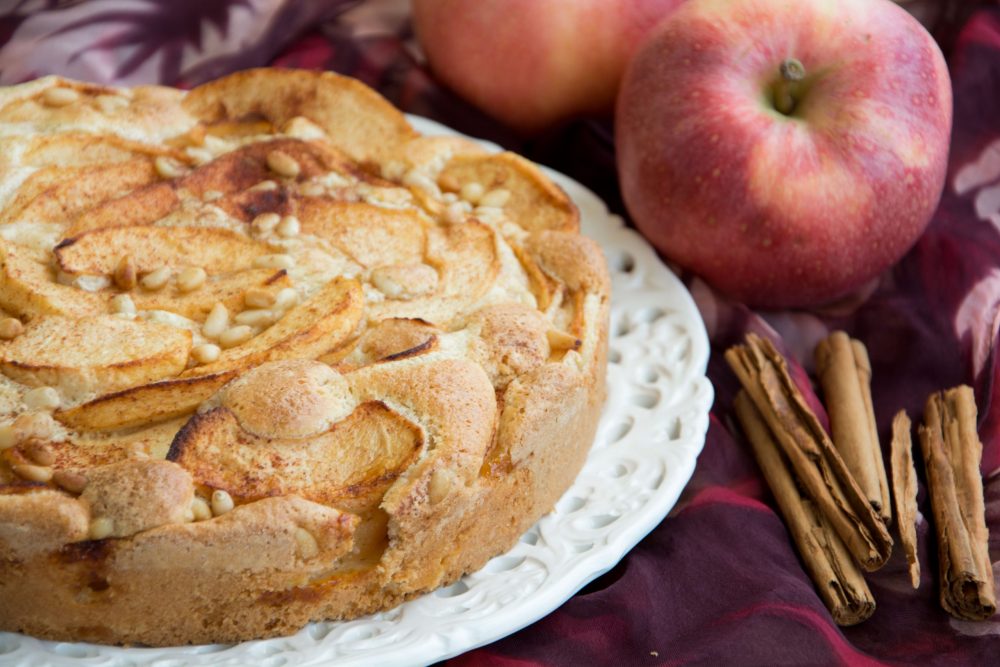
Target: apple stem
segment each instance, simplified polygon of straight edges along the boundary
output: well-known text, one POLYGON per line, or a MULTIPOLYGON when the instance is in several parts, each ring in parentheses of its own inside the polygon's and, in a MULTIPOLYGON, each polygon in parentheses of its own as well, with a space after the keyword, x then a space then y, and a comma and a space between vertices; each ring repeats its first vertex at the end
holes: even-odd
POLYGON ((782 114, 789 115, 794 111, 797 102, 796 95, 798 83, 804 79, 806 72, 805 68, 801 62, 794 58, 788 58, 782 62, 779 68, 780 77, 774 86, 773 92, 775 108, 782 114))

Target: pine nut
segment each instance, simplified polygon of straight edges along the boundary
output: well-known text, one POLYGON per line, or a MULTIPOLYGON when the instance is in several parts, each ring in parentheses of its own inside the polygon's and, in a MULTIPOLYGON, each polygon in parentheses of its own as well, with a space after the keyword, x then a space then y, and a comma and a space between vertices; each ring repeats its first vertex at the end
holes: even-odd
POLYGON ((289 178, 294 178, 298 176, 301 169, 299 163, 291 156, 284 152, 279 150, 275 150, 270 152, 267 156, 267 164, 270 169, 281 176, 289 178))
POLYGON ((129 106, 129 99, 116 95, 98 95, 94 100, 103 113, 110 114, 129 106))
POLYGON ((210 363, 215 361, 220 357, 221 349, 218 345, 207 343, 194 347, 190 353, 197 363, 202 364, 210 363))
POLYGON ((203 499, 199 497, 195 497, 192 502, 191 507, 194 521, 204 521, 212 518, 212 511, 210 505, 203 499))
POLYGON ((410 169, 402 179, 404 185, 422 190, 434 196, 440 196, 440 190, 438 186, 431 178, 415 169, 410 169))
POLYGON ((64 470, 54 471, 52 480, 55 484, 72 493, 79 494, 83 492, 88 482, 87 478, 83 475, 74 471, 64 470))
POLYGON ((223 332, 219 337, 219 345, 224 349, 231 348, 246 342, 252 338, 254 334, 253 328, 246 325, 239 325, 230 328, 223 332))
POLYGON ((28 464, 16 464, 11 466, 11 470, 18 476, 28 481, 43 483, 49 482, 53 476, 53 472, 50 467, 28 464))
POLYGON ((486 206, 477 206, 473 211, 473 215, 480 220, 486 222, 499 222, 503 217, 503 209, 498 207, 486 206))
POLYGON ((165 156, 158 156, 153 163, 156 171, 162 178, 169 179, 173 179, 183 175, 184 171, 182 167, 173 159, 165 156))
POLYGON ((172 272, 169 267, 161 267, 146 274, 140 281, 143 288, 150 291, 155 291, 164 287, 172 276, 172 272))
POLYGON ((431 504, 436 504, 442 501, 451 491, 453 484, 453 477, 450 472, 440 468, 434 470, 429 481, 428 488, 428 498, 431 504))
POLYGON ((485 207, 492 207, 501 208, 508 203, 511 196, 511 191, 504 189, 495 189, 488 192, 479 200, 478 205, 485 207))
POLYGON ((60 396, 54 388, 45 386, 32 389, 24 394, 23 401, 28 408, 33 410, 46 411, 54 410, 60 406, 61 402, 60 396))
POLYGON ((126 291, 134 288, 137 283, 137 273, 131 258, 127 256, 123 256, 116 266, 113 276, 114 283, 118 288, 126 291))
POLYGON ((300 194, 307 197, 318 197, 322 195, 326 192, 326 188, 321 184, 312 182, 303 184, 299 189, 300 194))
POLYGON ((453 224, 461 224, 465 219, 467 212, 466 206, 461 202, 454 202, 445 209, 444 216, 445 223, 453 224))
POLYGON ((267 212, 259 215, 254 218, 251 224, 251 231, 256 236, 265 236, 273 231, 279 223, 281 219, 278 214, 271 212, 267 212))
POLYGON ((556 350, 561 350, 576 349, 582 343, 579 339, 563 331, 553 329, 546 332, 546 335, 551 349, 556 350))
POLYGON ((185 149, 185 153, 197 163, 200 165, 210 162, 213 158, 212 153, 206 149, 195 147, 189 147, 185 149))
POLYGON ((35 463, 41 466, 52 466, 56 461, 55 454, 49 446, 42 442, 35 441, 30 443, 24 447, 25 455, 35 463))
POLYGON ((23 333, 24 327, 19 319, 10 317, 0 319, 0 339, 7 340, 12 340, 23 333))
POLYGON ((202 332, 205 337, 211 339, 216 339, 229 327, 229 313, 224 304, 220 302, 215 304, 206 319, 202 328, 202 332))
POLYGON ((399 161, 390 161, 383 166, 381 171, 383 178, 393 181, 400 181, 404 176, 406 172, 406 165, 399 161))
POLYGON ((207 272, 202 267, 187 267, 180 272, 177 279, 177 287, 183 293, 191 292, 203 286, 207 278, 207 272))
POLYGON ((272 180, 265 180, 260 182, 249 188, 250 191, 272 191, 278 189, 278 183, 272 180))
POLYGON ((110 303, 111 307, 113 313, 122 314, 130 314, 134 315, 137 311, 135 304, 130 295, 126 294, 121 294, 113 297, 110 303))
POLYGON ((376 270, 371 275, 373 285, 387 297, 391 299, 397 299, 402 297, 404 293, 404 289, 402 285, 384 271, 376 270))
POLYGON ((79 98, 79 94, 73 89, 59 87, 55 87, 44 90, 43 97, 44 102, 47 106, 56 107, 63 107, 76 102, 79 98))
POLYGON ((316 140, 325 138, 326 134, 320 127, 308 119, 302 116, 295 116, 286 123, 282 129, 283 133, 298 139, 307 140, 316 140))
POLYGON ((285 216, 276 227, 276 231, 278 235, 284 238, 288 238, 296 236, 300 233, 301 224, 298 218, 294 216, 285 216))
POLYGON ((468 182, 463 184, 460 193, 462 199, 473 204, 477 204, 484 194, 484 188, 479 182, 468 182))
POLYGON ((236 324, 241 325, 248 325, 252 327, 263 327, 268 326, 275 321, 275 315, 271 310, 263 309, 253 309, 240 312, 233 319, 236 324))
POLYGON ((295 289, 290 287, 288 288, 284 288, 277 293, 273 306, 277 310, 286 310, 298 304, 299 296, 295 289))
POLYGON ((272 291, 259 287, 253 287, 244 292, 244 301, 247 306, 253 308, 267 308, 275 304, 276 300, 276 296, 272 291))
POLYGON ((254 267, 259 268, 283 269, 288 270, 294 268, 295 264, 294 260, 289 254, 265 254, 255 258, 253 263, 254 267))
POLYGON ((212 513, 216 516, 224 514, 230 511, 234 508, 234 502, 230 494, 224 490, 218 489, 212 492, 211 503, 212 513))
POLYGON ((98 517, 93 519, 90 523, 88 531, 88 537, 92 540, 100 540, 110 537, 114 531, 114 524, 113 520, 107 517, 98 517))
POLYGON ((298 547, 298 553, 301 559, 307 560, 316 557, 319 552, 319 546, 314 536, 307 530, 298 526, 295 531, 295 536, 298 547))

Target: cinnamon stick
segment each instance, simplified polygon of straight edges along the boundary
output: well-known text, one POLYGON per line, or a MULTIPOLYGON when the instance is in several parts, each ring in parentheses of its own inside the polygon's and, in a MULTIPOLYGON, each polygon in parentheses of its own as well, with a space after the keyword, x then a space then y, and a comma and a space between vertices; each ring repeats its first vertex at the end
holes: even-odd
POLYGON ((920 582, 920 566, 917 554, 916 521, 917 517, 917 480, 912 451, 911 422, 905 411, 901 410, 895 416, 892 423, 891 462, 894 504, 901 544, 908 563, 912 587, 918 590, 920 582))
POLYGON ((786 363, 771 342, 749 333, 745 345, 737 345, 726 351, 726 358, 774 436, 807 494, 844 542, 848 550, 865 571, 873 571, 883 566, 891 551, 892 541, 885 525, 866 499, 821 425, 788 374, 786 363))
POLYGON ((843 626, 853 625, 868 619, 875 610, 875 601, 856 563, 831 525, 810 499, 801 495, 789 469, 787 461, 781 453, 761 415, 745 391, 741 390, 735 400, 736 414, 749 440, 759 465, 772 492, 807 571, 812 579, 821 598, 837 624, 843 626))
POLYGON ((923 426, 918 430, 926 468, 932 509, 939 545, 940 581, 940 597, 943 608, 956 618, 968 620, 985 620, 996 612, 993 572, 988 551, 988 532, 985 522, 982 480, 979 468, 983 448, 976 430, 976 406, 972 389, 965 385, 930 395, 926 405, 923 426))
POLYGON ((887 477, 877 431, 870 389, 872 373, 870 361, 865 346, 842 331, 835 331, 817 345, 815 356, 818 377, 822 387, 831 428, 832 441, 869 502, 886 524, 892 520, 887 477))

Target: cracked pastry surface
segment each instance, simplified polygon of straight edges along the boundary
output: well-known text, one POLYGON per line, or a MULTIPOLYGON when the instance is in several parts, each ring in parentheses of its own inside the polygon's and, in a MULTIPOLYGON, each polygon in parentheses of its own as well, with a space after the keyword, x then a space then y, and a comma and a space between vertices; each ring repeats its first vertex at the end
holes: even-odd
POLYGON ((350 618, 393 606, 459 578, 505 550, 558 499, 582 467, 603 401, 610 285, 600 248, 581 235, 575 206, 535 165, 511 153, 491 153, 464 138, 420 136, 390 104, 359 82, 329 73, 266 69, 241 72, 185 92, 161 87, 118 89, 50 77, 0 91, 0 628, 55 639, 155 645, 237 641, 292 633, 311 620, 350 618))

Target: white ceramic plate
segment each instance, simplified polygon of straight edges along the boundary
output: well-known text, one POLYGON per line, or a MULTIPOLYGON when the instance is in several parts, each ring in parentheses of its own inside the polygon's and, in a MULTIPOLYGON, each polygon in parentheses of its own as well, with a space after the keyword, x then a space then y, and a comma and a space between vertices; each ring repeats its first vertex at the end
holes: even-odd
MULTIPOLYGON (((562 174, 545 170, 579 206, 584 233, 598 241, 607 255, 613 282, 608 380, 609 394, 594 446, 580 475, 550 514, 542 518, 507 554, 494 558, 482 569, 451 586, 413 600, 393 610, 348 622, 317 622, 290 637, 226 645, 148 649, 42 641, 14 633, 0 633, 0 665, 35 666, 213 666, 418 665, 441 660, 504 637, 550 613, 589 582, 612 567, 668 514, 691 476, 704 443, 713 391, 705 375, 710 349, 702 320, 687 290, 637 233, 627 228, 592 192, 562 174)), ((410 119, 419 131, 429 134, 457 134, 438 123, 415 117, 410 119)))

